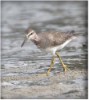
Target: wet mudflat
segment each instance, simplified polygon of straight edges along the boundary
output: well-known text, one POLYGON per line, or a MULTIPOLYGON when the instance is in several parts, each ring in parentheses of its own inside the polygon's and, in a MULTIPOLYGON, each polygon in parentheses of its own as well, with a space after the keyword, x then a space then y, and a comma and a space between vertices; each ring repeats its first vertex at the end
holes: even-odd
POLYGON ((1 39, 2 43, 1 50, 1 66, 2 88, 2 98, 8 98, 6 99, 13 98, 25 98, 67 98, 67 99, 71 98, 75 99, 76 98, 87 98, 87 45, 87 2, 2 2, 2 28, 1 39), (66 32, 73 30, 75 30, 75 34, 77 34, 78 38, 70 43, 63 49, 60 51, 60 55, 61 55, 64 62, 68 65, 71 70, 64 73, 58 59, 56 59, 56 61, 55 65, 50 74, 50 76, 42 75, 48 70, 50 63, 52 55, 49 53, 42 51, 41 51, 30 41, 29 41, 25 44, 23 48, 21 48, 21 44, 23 40, 25 33, 25 29, 29 26, 37 31, 36 32, 53 31, 62 31, 66 32))
MULTIPOLYGON (((78 98, 82 99, 83 98, 87 98, 87 72, 84 70, 71 70, 65 73, 63 72, 57 73, 54 75, 46 76, 45 74, 41 73, 34 74, 30 75, 29 76, 25 74, 26 75, 12 75, 4 76, 2 79, 2 97, 5 98, 12 98, 16 99, 15 98, 19 99, 23 98, 21 99, 30 98, 40 98, 38 99, 47 98, 64 98, 62 99, 68 98, 73 99, 77 98, 78 100, 78 98)), ((21 70, 17 68, 17 69, 14 69, 14 73, 16 70, 19 71, 21 70)), ((13 69, 9 69, 10 72, 11 71, 13 69)), ((24 68, 23 69, 24 71, 24 68)))

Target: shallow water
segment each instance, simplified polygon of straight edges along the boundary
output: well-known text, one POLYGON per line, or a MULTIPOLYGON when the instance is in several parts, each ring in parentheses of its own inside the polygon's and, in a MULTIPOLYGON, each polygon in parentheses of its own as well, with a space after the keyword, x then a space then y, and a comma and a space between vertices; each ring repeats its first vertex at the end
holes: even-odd
MULTIPOLYGON (((61 57, 62 55, 63 61, 67 64, 68 64, 71 69, 77 68, 81 69, 82 68, 87 68, 87 2, 2 2, 2 25, 1 42, 2 40, 1 47, 1 61, 2 75, 3 77, 8 76, 18 76, 28 75, 26 76, 32 75, 38 73, 46 72, 49 67, 52 55, 49 53, 40 51, 31 41, 29 41, 25 44, 23 48, 21 48, 21 44, 25 35, 25 30, 29 27, 30 27, 36 30, 36 32, 51 31, 49 30, 56 31, 64 31, 64 32, 68 31, 75 30, 75 34, 79 35, 78 36, 78 38, 70 43, 63 49, 60 51, 61 57), (13 70, 17 68, 19 68, 22 70, 13 70)), ((57 58, 55 66, 51 73, 52 75, 58 72, 62 71, 61 65, 57 58)), ((23 84, 18 82, 14 85, 19 84, 23 84)), ((4 82, 3 84, 8 84, 4 82)))

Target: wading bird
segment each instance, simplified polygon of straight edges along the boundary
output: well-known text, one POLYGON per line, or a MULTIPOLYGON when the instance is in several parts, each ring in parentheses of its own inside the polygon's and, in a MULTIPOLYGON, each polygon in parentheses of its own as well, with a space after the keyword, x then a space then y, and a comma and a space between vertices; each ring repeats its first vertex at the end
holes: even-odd
POLYGON ((66 46, 69 42, 76 38, 76 35, 72 34, 74 33, 74 31, 66 32, 45 32, 37 34, 34 30, 30 29, 29 28, 26 32, 26 35, 24 40, 21 46, 22 47, 26 41, 26 40, 30 39, 38 48, 43 49, 47 51, 50 51, 52 54, 53 55, 50 66, 46 74, 47 75, 49 75, 51 70, 54 65, 55 59, 55 55, 58 57, 62 65, 64 72, 66 72, 69 68, 68 69, 67 64, 66 66, 62 60, 61 56, 59 55, 58 50, 60 50, 66 46))

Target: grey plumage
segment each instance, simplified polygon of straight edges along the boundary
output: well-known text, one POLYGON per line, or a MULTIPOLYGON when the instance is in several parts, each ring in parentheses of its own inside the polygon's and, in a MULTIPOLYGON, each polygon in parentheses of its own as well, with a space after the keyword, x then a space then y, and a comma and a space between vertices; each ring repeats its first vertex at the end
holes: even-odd
POLYGON ((57 46, 62 44, 69 39, 75 35, 70 32, 66 33, 67 32, 43 32, 45 33, 41 33, 37 34, 40 39, 39 41, 33 40, 32 41, 40 48, 46 49, 48 47, 52 47, 57 46))
POLYGON ((24 40, 21 46, 21 48, 24 44, 26 40, 26 39, 30 39, 33 43, 34 41, 34 43, 37 47, 41 49, 45 49, 47 51, 51 51, 54 55, 56 51, 61 49, 67 45, 70 41, 76 38, 75 34, 74 36, 74 31, 66 32, 47 32, 39 33, 37 34, 34 30, 30 29, 27 29, 26 31, 26 35, 24 40))

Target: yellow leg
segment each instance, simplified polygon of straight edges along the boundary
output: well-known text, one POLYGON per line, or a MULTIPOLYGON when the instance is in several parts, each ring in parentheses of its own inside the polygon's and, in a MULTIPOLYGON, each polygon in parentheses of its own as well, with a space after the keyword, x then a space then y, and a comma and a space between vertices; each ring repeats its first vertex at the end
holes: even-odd
POLYGON ((50 72, 54 65, 55 59, 55 57, 53 55, 51 62, 50 67, 47 72, 47 77, 50 73, 50 72))
POLYGON ((63 64, 65 63, 63 62, 61 57, 57 51, 56 54, 57 56, 61 62, 64 72, 66 72, 66 71, 70 69, 66 66, 68 65, 63 64))

